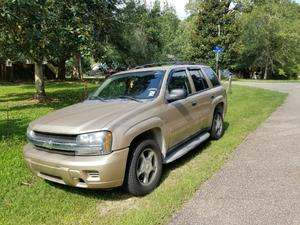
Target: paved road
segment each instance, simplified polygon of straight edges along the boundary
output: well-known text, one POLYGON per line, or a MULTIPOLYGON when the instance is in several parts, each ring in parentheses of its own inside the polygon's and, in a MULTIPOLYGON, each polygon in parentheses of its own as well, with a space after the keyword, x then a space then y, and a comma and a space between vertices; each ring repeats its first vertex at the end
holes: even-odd
POLYGON ((182 209, 171 218, 169 224, 206 224, 213 225, 230 224, 241 225, 245 224, 249 225, 256 224, 300 225, 300 84, 238 83, 244 85, 248 85, 280 91, 289 93, 289 96, 283 105, 275 112, 253 133, 248 136, 244 142, 240 145, 231 158, 218 173, 201 186, 190 201, 186 203, 182 209))

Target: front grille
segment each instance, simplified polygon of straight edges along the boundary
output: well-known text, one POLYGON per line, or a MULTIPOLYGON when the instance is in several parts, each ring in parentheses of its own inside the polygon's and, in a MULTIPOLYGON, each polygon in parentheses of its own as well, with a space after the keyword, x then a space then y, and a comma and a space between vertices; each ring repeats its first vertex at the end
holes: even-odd
POLYGON ((35 149, 40 151, 44 151, 46 152, 60 154, 64 155, 75 156, 75 151, 68 151, 62 150, 50 149, 42 147, 36 146, 35 144, 35 149))
POLYGON ((76 136, 74 135, 66 135, 47 133, 39 132, 35 131, 34 133, 34 137, 29 137, 29 141, 34 145, 37 150, 46 151, 53 153, 56 153, 68 155, 75 155, 75 152, 73 148, 76 144, 76 136))
POLYGON ((63 142, 68 142, 66 143, 74 142, 75 144, 76 139, 76 135, 67 135, 57 134, 45 133, 39 132, 35 132, 35 134, 36 138, 47 141, 51 140, 54 141, 63 142))

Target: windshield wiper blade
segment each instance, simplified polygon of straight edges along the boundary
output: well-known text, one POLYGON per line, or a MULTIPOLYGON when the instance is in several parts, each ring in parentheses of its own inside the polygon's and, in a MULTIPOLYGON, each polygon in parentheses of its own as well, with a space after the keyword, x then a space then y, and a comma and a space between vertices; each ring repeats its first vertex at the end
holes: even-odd
POLYGON ((98 96, 91 96, 93 97, 89 97, 88 100, 97 100, 104 101, 104 99, 98 96))
POLYGON ((141 101, 131 96, 123 95, 125 96, 118 96, 115 98, 126 99, 132 100, 138 102, 139 102, 141 101))

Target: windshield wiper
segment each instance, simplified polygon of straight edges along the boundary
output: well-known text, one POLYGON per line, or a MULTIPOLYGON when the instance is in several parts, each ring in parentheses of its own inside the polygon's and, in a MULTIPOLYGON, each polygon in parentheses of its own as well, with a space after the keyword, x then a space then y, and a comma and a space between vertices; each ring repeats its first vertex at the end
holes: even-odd
POLYGON ((123 96, 117 96, 114 98, 127 99, 132 100, 137 102, 141 102, 141 101, 131 96, 123 95, 125 96, 121 95, 123 96))
POLYGON ((97 100, 104 101, 104 99, 98 96, 92 96, 87 99, 89 100, 97 100))

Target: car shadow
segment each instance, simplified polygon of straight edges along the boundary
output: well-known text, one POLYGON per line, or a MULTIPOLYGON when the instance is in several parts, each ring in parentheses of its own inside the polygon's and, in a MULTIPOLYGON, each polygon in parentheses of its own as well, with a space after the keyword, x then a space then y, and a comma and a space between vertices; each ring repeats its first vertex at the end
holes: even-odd
MULTIPOLYGON (((208 139, 208 140, 202 143, 194 149, 189 152, 180 158, 168 164, 164 165, 164 171, 161 180, 160 184, 162 184, 168 177, 170 173, 171 172, 176 169, 179 168, 195 158, 196 156, 200 154, 212 144, 215 140, 208 139)), ((224 133, 229 127, 229 123, 226 121, 224 121, 224 133)))
POLYGON ((45 180, 46 183, 55 188, 59 188, 59 189, 64 191, 70 193, 87 197, 87 198, 96 199, 106 200, 113 201, 117 201, 129 199, 133 197, 135 197, 128 193, 121 187, 112 188, 108 189, 87 189, 69 186, 57 183, 54 183, 50 181, 45 180))

